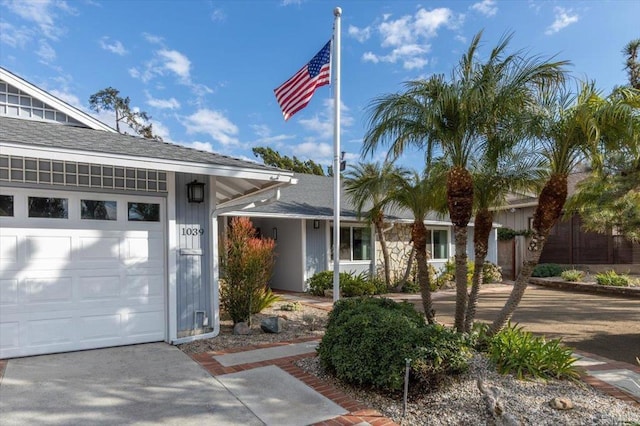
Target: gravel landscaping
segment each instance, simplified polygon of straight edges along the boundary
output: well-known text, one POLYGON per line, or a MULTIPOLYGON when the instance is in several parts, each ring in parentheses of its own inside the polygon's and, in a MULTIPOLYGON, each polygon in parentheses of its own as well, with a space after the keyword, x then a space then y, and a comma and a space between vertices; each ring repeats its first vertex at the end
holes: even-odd
MULTIPOLYGON (((481 354, 472 359, 470 370, 460 377, 452 378, 437 390, 426 394, 412 395, 407 406, 406 417, 402 417, 403 408, 402 395, 386 395, 345 385, 323 371, 316 357, 303 359, 296 363, 299 367, 329 383, 402 425, 486 425, 501 424, 489 412, 477 384, 477 378, 482 377, 486 386, 498 390, 500 403, 518 424, 527 425, 597 425, 640 424, 640 408, 613 398, 581 382, 561 381, 521 381, 511 376, 498 374, 481 354), (568 410, 553 409, 549 404, 553 398, 566 398, 573 404, 573 408, 568 410)), ((223 321, 220 335, 214 338, 181 345, 180 349, 188 353, 215 351, 313 337, 322 338, 328 312, 305 305, 299 306, 300 310, 292 311, 280 310, 285 303, 280 302, 254 317, 250 335, 243 336, 233 335, 232 321, 223 321), (270 334, 260 331, 260 320, 270 316, 280 316, 286 318, 286 329, 278 334, 270 334)))

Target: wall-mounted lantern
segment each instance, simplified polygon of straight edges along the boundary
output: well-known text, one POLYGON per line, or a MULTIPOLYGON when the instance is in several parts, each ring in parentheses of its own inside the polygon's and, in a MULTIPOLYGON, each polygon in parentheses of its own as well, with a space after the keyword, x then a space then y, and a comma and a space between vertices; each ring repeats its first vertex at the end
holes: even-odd
POLYGON ((204 186, 205 188, 205 183, 198 182, 197 180, 193 180, 193 181, 187 184, 187 197, 189 203, 201 203, 204 201, 205 191, 204 186))
POLYGON ((273 227, 272 232, 272 236, 273 240, 277 240, 277 227, 273 227))
POLYGON ((316 220, 313 220, 313 228, 315 229, 319 229, 320 225, 320 221, 318 219, 314 219, 316 220))

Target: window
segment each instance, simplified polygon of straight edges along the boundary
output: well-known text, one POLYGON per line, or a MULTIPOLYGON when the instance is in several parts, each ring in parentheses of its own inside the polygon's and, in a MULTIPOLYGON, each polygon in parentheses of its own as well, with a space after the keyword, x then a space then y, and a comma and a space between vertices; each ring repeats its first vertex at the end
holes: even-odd
POLYGON ((449 245, 448 230, 429 230, 427 237, 427 250, 429 250, 431 254, 431 258, 435 260, 438 259, 448 259, 449 255, 449 245))
POLYGON ((0 195, 0 216, 8 216, 13 217, 14 215, 14 205, 13 196, 9 195, 0 195))
POLYGON ((117 220, 117 202, 115 201, 82 200, 81 201, 81 219, 104 220, 117 220))
POLYGON ((28 217, 45 218, 59 218, 68 219, 68 199, 62 198, 31 197, 30 197, 28 197, 28 217))
MULTIPOLYGON (((371 260, 372 256, 372 251, 371 230, 367 227, 352 227, 346 226, 340 228, 340 260, 349 261, 364 261, 371 260)), ((331 233, 331 257, 333 260, 333 226, 330 231, 331 233)))
POLYGON ((137 221, 160 222, 160 208, 159 204, 151 203, 128 203, 128 221, 137 221))

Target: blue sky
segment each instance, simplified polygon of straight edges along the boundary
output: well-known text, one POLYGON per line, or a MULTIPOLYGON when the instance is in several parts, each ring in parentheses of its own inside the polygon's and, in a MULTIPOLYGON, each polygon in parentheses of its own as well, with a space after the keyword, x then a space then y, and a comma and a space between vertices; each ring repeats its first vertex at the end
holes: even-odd
MULTIPOLYGON (((631 40, 640 37, 640 0, 590 1, 392 1, 257 0, 253 1, 49 0, 0 0, 0 65, 79 108, 88 111, 88 96, 110 85, 131 98, 131 105, 150 114, 156 131, 164 140, 255 161, 250 147, 269 146, 283 154, 330 165, 332 154, 332 86, 320 87, 309 105, 285 123, 272 91, 292 75, 323 47, 332 34, 334 6, 342 6, 342 148, 351 162, 359 160, 362 137, 366 130, 366 108, 374 97, 400 90, 403 82, 437 73, 449 73, 478 31, 485 30, 480 56, 489 51, 504 33, 514 32, 510 49, 572 61, 571 72, 576 78, 591 78, 604 93, 627 81, 621 49, 631 40)), ((410 152, 402 161, 407 165, 420 168, 420 154, 410 152)), ((104 113, 97 117, 113 127, 113 118, 104 113)))

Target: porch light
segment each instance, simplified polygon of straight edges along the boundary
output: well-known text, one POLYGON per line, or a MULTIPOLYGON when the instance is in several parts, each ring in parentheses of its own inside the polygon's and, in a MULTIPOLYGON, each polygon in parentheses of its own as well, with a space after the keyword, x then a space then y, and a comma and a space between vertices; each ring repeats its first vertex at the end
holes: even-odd
POLYGON ((320 221, 316 219, 314 220, 313 221, 313 228, 315 229, 319 229, 320 225, 320 221))
POLYGON ((200 203, 204 201, 204 196, 205 192, 204 187, 205 187, 205 183, 198 182, 197 180, 193 180, 193 181, 187 184, 187 197, 189 203, 200 203))
POLYGON ((272 230, 272 236, 273 240, 277 240, 277 227, 273 227, 272 230))

